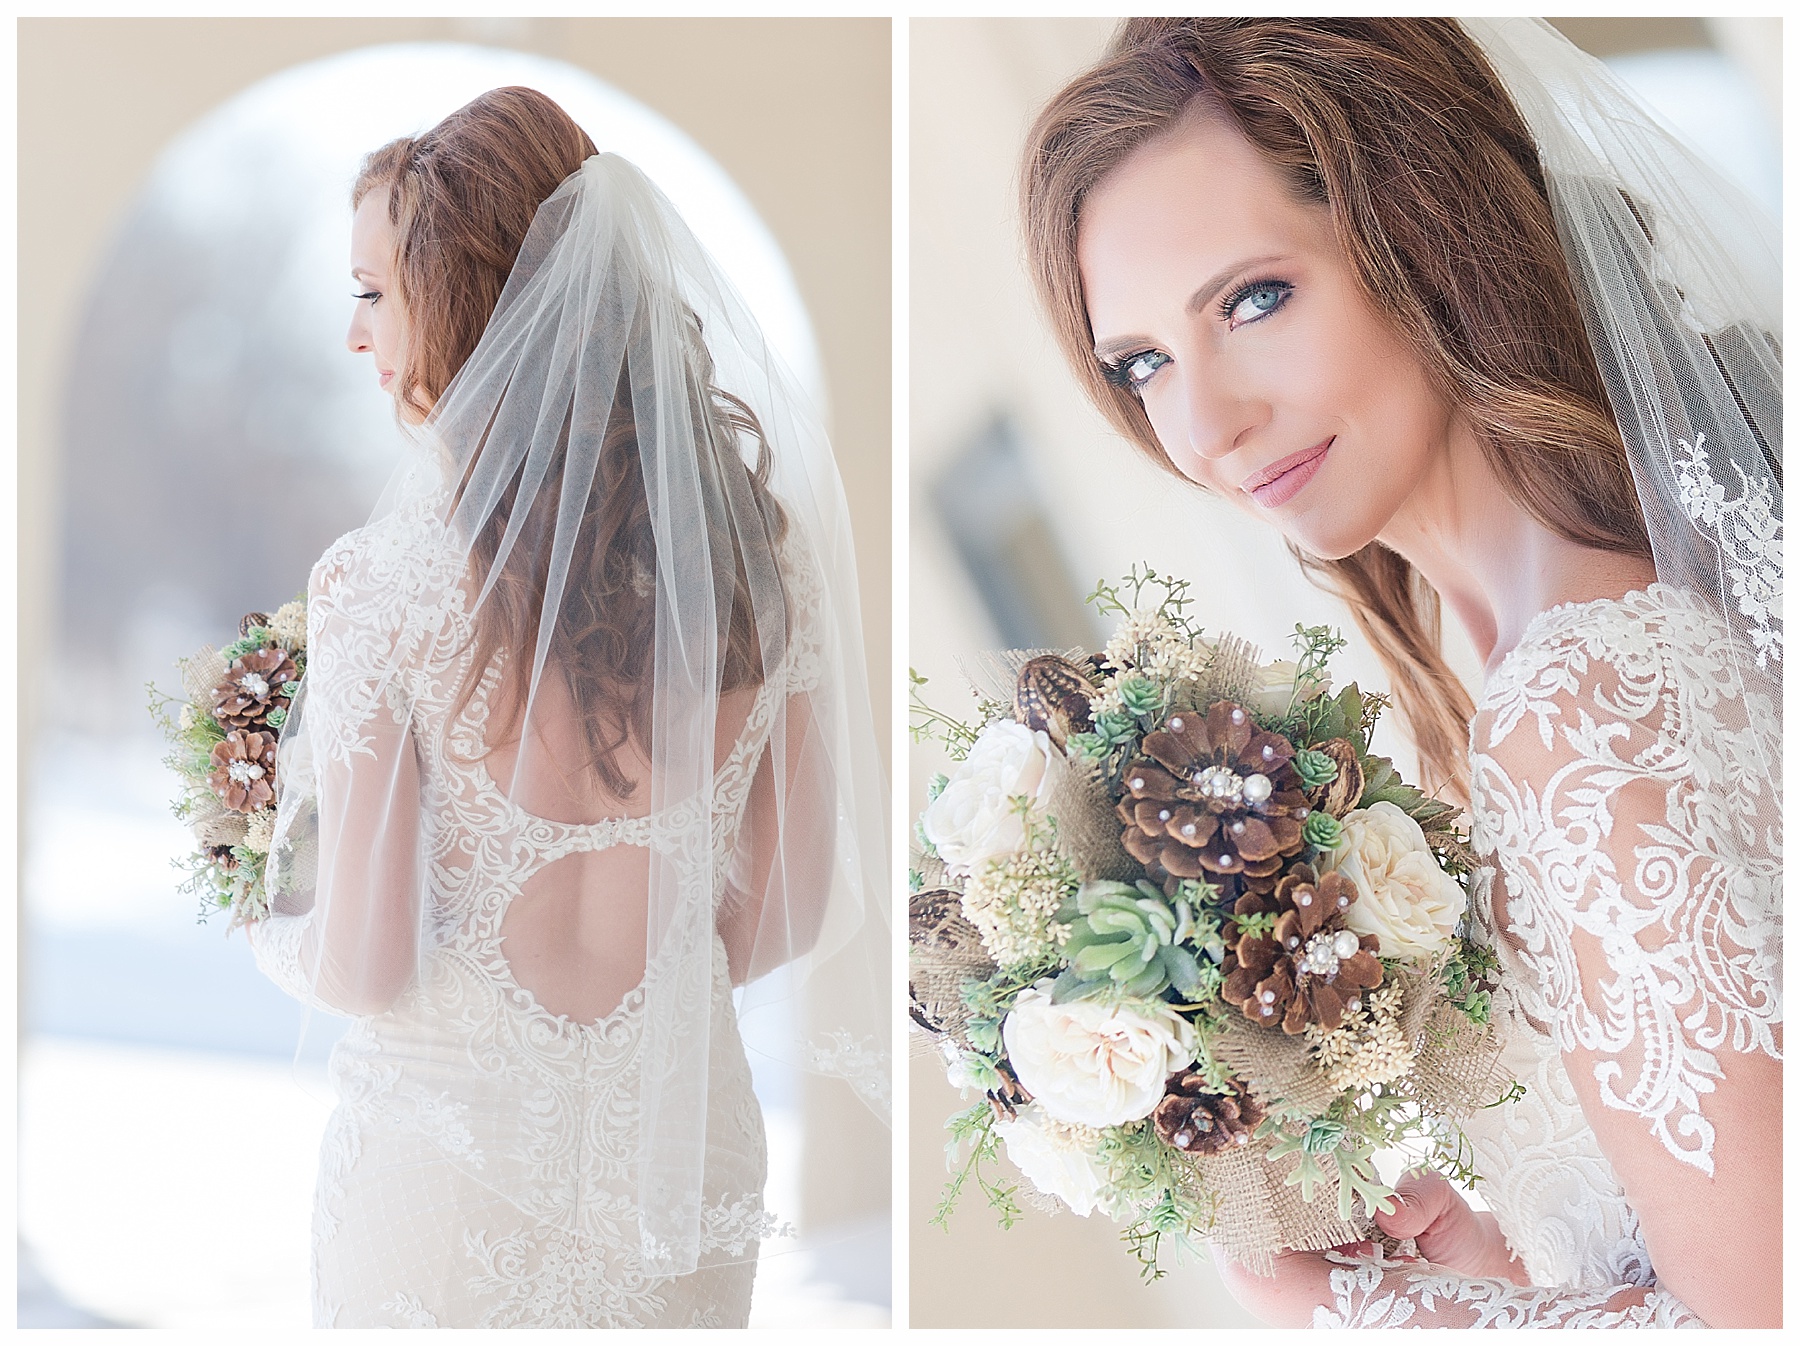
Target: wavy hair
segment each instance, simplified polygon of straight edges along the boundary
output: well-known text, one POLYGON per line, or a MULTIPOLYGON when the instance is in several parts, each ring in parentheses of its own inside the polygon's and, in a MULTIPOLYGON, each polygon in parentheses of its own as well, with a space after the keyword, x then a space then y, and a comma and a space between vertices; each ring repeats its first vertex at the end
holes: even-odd
MULTIPOLYGON (((420 423, 473 352, 492 315, 539 206, 597 150, 588 136, 553 100, 530 88, 508 87, 482 94, 420 136, 397 139, 368 156, 351 192, 353 208, 375 191, 385 191, 397 249, 393 285, 405 319, 406 343, 394 385, 401 419, 420 423)), ((566 682, 579 715, 589 767, 613 797, 631 798, 638 786, 620 767, 619 753, 633 742, 647 749, 651 734, 656 551, 628 373, 622 371, 600 447, 598 468, 576 534, 577 548, 554 620, 550 665, 566 682)), ((772 459, 753 410, 712 382, 712 363, 697 319, 691 315, 686 345, 697 391, 690 413, 726 477, 716 493, 749 504, 763 536, 743 537, 722 503, 704 523, 716 557, 730 557, 735 578, 728 618, 721 612, 720 692, 758 684, 785 641, 785 631, 759 631, 751 602, 745 549, 773 550, 786 534, 785 512, 767 487, 772 459), (754 446, 753 464, 746 465, 742 445, 754 446)), ((543 620, 551 554, 568 427, 497 575, 493 571, 521 484, 516 474, 470 547, 475 582, 490 588, 473 621, 475 654, 455 708, 465 708, 496 661, 503 665, 499 714, 488 722, 489 752, 516 735, 529 696, 533 649, 543 620)), ((464 485, 480 457, 479 448, 468 456, 464 485)))
MULTIPOLYGON (((1625 452, 1582 321, 1531 132, 1477 46, 1453 19, 1156 18, 1126 20, 1101 60, 1061 89, 1040 113, 1028 137, 1021 181, 1023 229, 1032 279, 1061 346, 1088 394, 1117 429, 1174 473, 1136 396, 1108 381, 1095 356, 1076 255, 1086 193, 1134 149, 1173 127, 1197 102, 1230 120, 1282 175, 1297 200, 1328 208, 1339 246, 1363 291, 1471 424, 1490 465, 1513 498, 1548 530, 1583 547, 1650 558, 1650 547, 1625 452)), ((1474 704, 1442 655, 1440 597, 1410 562, 1376 541, 1342 559, 1326 560, 1289 547, 1312 578, 1344 598, 1386 667, 1430 786, 1466 800, 1468 729, 1474 704)))

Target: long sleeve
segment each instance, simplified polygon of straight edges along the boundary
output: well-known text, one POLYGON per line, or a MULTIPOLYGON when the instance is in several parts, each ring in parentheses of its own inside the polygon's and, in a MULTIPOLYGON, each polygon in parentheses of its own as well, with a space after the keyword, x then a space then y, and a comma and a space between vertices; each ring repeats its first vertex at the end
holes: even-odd
POLYGON ((1501 1279, 1467 1277, 1446 1269, 1418 1263, 1334 1258, 1341 1263, 1330 1270, 1331 1305, 1315 1309, 1312 1326, 1326 1328, 1672 1328, 1705 1326, 1682 1302, 1661 1290, 1630 1286, 1605 1287, 1594 1291, 1522 1287, 1501 1279))
POLYGON ((281 787, 277 843, 288 875, 271 892, 271 915, 250 931, 258 965, 284 990, 316 1008, 351 1014, 379 1013, 399 995, 416 970, 426 865, 423 861, 419 764, 410 716, 418 649, 430 637, 433 606, 420 596, 445 589, 424 582, 430 550, 361 530, 336 543, 315 568, 309 587, 307 675, 277 753, 281 787))
MULTIPOLYGON (((1474 839, 1496 862, 1491 931, 1524 1018, 1545 1026, 1578 1109, 1629 1208, 1627 1227, 1646 1255, 1629 1289, 1586 1282, 1578 1291, 1459 1288, 1453 1274, 1385 1271, 1369 1285, 1346 1278, 1343 1299, 1366 1317, 1397 1274, 1409 1288, 1382 1313, 1451 1310, 1475 1315, 1478 1325, 1584 1325, 1616 1312, 1619 1325, 1660 1325, 1686 1301, 1697 1320, 1720 1324, 1780 1311, 1761 1284, 1779 1285, 1780 1110, 1780 813, 1778 785, 1759 758, 1752 720, 1773 710, 1745 703, 1722 625, 1689 596, 1659 585, 1649 593, 1546 613, 1529 648, 1514 652, 1487 689, 1473 729, 1474 839)), ((1515 1243, 1536 1231, 1508 1230, 1515 1243)))

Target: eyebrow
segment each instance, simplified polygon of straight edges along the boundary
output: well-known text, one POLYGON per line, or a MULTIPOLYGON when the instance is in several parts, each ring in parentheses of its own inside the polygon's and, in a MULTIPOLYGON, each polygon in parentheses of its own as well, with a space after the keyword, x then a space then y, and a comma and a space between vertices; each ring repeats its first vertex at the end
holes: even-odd
MULTIPOLYGON (((1289 260, 1285 252, 1248 258, 1237 261, 1215 273, 1191 294, 1185 306, 1187 313, 1198 313, 1214 300, 1236 276, 1253 269, 1289 260)), ((1095 343, 1094 355, 1103 362, 1141 348, 1147 339, 1128 335, 1095 343)))

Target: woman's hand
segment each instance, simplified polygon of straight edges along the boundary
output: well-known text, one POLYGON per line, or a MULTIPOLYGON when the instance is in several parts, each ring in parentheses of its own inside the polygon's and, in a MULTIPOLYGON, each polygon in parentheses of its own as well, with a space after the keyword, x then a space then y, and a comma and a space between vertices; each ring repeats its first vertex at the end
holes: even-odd
POLYGON ((1474 1211, 1444 1176, 1430 1170, 1415 1170, 1401 1177, 1395 1192, 1396 1205, 1392 1213, 1374 1215, 1376 1224, 1390 1237, 1415 1239, 1420 1256, 1428 1262, 1472 1276, 1504 1279, 1520 1285, 1531 1284, 1523 1266, 1511 1252, 1492 1213, 1474 1211))

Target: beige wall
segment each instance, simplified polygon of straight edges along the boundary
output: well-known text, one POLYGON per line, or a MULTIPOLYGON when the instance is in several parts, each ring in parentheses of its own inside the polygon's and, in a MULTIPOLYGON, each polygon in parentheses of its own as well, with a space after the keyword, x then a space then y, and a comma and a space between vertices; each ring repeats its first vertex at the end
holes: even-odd
MULTIPOLYGON (((887 20, 26 19, 19 23, 19 382, 22 761, 29 761, 34 668, 54 627, 56 535, 63 492, 79 488, 58 476, 58 414, 82 306, 112 237, 158 154, 174 137, 222 101, 281 69, 353 48, 388 42, 446 40, 515 48, 574 63, 660 112, 697 141, 744 190, 786 254, 815 328, 855 539, 872 701, 881 751, 889 751, 891 367, 891 26, 887 20)), ((863 1136, 854 1154, 821 1141, 805 1173, 804 1215, 812 1227, 885 1209, 889 1196, 889 1155, 869 1152, 859 1106, 844 1090, 819 1086, 806 1092, 808 1130, 842 1147, 863 1136)))

